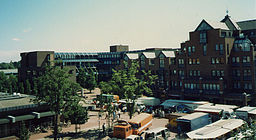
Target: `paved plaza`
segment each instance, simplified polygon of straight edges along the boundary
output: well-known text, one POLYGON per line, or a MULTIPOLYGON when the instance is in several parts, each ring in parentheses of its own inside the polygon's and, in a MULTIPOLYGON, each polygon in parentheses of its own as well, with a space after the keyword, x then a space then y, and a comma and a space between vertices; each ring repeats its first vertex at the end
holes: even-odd
MULTIPOLYGON (((107 139, 107 137, 103 138, 99 138, 99 133, 102 132, 102 126, 104 122, 106 125, 106 127, 108 127, 106 119, 106 111, 102 116, 100 120, 98 116, 98 111, 89 111, 89 118, 87 122, 86 123, 79 126, 80 130, 79 128, 77 135, 75 132, 75 125, 70 125, 62 128, 61 135, 60 133, 61 139, 75 139, 79 140, 88 139, 107 139)), ((32 134, 30 138, 30 139, 34 140, 39 139, 53 139, 52 130, 48 130, 48 131, 44 133, 32 134)), ((154 118, 153 121, 152 125, 150 128, 164 127, 168 122, 168 120, 163 118, 154 118)), ((92 94, 86 94, 86 100, 89 101, 90 101, 97 96, 95 95, 100 93, 99 89, 95 89, 92 94)), ((127 112, 125 113, 122 112, 120 118, 122 120, 129 120, 129 117, 127 112)), ((175 136, 175 133, 171 133, 172 138, 176 137, 175 136)), ((137 115, 137 114, 138 113, 134 114, 137 115)))

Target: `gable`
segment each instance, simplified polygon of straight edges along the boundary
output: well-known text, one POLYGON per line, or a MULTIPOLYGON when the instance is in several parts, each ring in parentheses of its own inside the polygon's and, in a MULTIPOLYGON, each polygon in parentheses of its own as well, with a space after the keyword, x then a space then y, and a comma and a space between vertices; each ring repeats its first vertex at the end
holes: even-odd
POLYGON ((165 58, 165 55, 161 53, 159 56, 159 58, 165 58))
POLYGON ((198 26, 195 31, 197 31, 208 30, 213 29, 204 19, 198 26))

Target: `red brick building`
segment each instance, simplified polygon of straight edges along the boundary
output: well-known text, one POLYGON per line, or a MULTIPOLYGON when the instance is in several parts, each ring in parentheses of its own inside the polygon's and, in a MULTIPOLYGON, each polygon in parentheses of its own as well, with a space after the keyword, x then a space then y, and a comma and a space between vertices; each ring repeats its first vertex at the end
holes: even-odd
MULTIPOLYGON (((169 82, 169 92, 170 97, 174 96, 182 99, 203 100, 207 100, 218 103, 247 104, 255 95, 256 86, 255 83, 255 42, 250 41, 250 36, 253 40, 255 32, 256 24, 255 20, 248 21, 247 23, 254 24, 254 28, 251 27, 250 30, 243 31, 236 22, 234 22, 228 15, 220 22, 215 22, 203 20, 201 22, 195 30, 189 33, 189 40, 185 42, 181 43, 181 50, 176 53, 176 63, 169 66, 170 71, 169 82)), ((247 27, 245 24, 243 28, 247 27)))

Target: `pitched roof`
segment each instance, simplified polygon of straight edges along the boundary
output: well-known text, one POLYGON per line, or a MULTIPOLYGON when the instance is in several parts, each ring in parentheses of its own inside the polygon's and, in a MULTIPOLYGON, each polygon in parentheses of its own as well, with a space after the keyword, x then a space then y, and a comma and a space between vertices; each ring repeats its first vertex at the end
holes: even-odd
POLYGON ((136 53, 127 53, 126 56, 130 59, 138 59, 138 54, 136 53))
POLYGON ((142 54, 147 58, 155 58, 156 57, 155 53, 149 52, 143 52, 142 54))
POLYGON ((214 21, 207 20, 207 23, 212 27, 215 29, 220 29, 229 30, 229 29, 225 23, 214 21))
POLYGON ((249 30, 256 29, 256 19, 252 20, 250 20, 237 22, 237 23, 242 30, 249 30))
POLYGON ((167 57, 175 57, 175 52, 173 51, 162 51, 163 54, 167 57))
POLYGON ((229 29, 225 23, 213 21, 207 20, 207 21, 203 19, 196 29, 195 31, 199 30, 203 30, 216 29, 220 29, 229 30, 229 29))
POLYGON ((230 30, 237 29, 235 30, 240 30, 240 28, 234 19, 233 19, 228 15, 226 15, 223 20, 220 21, 224 23, 225 23, 228 27, 230 30), (232 27, 233 25, 233 28, 228 25, 230 25, 227 21, 227 20, 230 21, 231 25, 232 27))

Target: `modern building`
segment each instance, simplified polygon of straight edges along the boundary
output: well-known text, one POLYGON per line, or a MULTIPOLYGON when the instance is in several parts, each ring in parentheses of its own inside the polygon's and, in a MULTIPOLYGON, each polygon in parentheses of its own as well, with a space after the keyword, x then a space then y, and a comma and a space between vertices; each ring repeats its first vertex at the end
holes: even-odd
POLYGON ((35 130, 37 128, 45 128, 49 126, 52 126, 53 123, 54 113, 50 111, 48 107, 46 105, 42 104, 40 106, 30 101, 35 98, 34 97, 34 96, 16 93, 13 94, 3 93, 0 92, 0 139, 4 137, 13 136, 17 136, 19 131, 20 131, 22 120, 31 132, 35 130))

